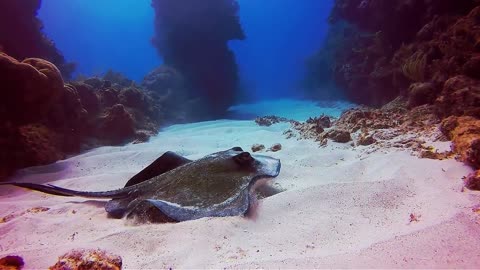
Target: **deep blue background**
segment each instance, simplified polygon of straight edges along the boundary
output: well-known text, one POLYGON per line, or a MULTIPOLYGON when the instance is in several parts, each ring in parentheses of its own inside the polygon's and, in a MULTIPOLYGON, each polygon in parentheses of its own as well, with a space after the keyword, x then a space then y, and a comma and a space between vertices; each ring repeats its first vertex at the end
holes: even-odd
POLYGON ((44 23, 46 32, 54 41, 68 60, 77 63, 79 73, 87 75, 99 75, 110 68, 122 72, 132 79, 141 80, 145 74, 160 64, 161 60, 150 42, 153 32, 153 23, 154 13, 150 5, 150 0, 43 0, 39 16, 44 23))
POLYGON ((241 21, 247 36, 247 40, 242 42, 232 42, 231 46, 236 51, 237 59, 247 90, 256 99, 268 99, 282 97, 290 97, 300 93, 298 89, 298 81, 302 79, 306 58, 320 48, 328 30, 327 17, 333 5, 333 0, 239 0, 241 21))
MULTIPOLYGON (((39 15, 43 21, 46 33, 52 38, 68 60, 78 63, 78 73, 89 75, 99 75, 110 68, 122 72, 131 78, 140 81, 146 73, 161 64, 161 59, 151 45, 150 40, 153 35, 153 25, 154 13, 150 5, 150 0, 44 0, 39 15)), ((298 82, 302 77, 305 59, 320 47, 327 31, 327 18, 333 4, 333 0, 239 0, 241 21, 248 40, 231 42, 230 46, 235 51, 244 86, 249 96, 256 99, 287 97, 298 93, 298 82)))

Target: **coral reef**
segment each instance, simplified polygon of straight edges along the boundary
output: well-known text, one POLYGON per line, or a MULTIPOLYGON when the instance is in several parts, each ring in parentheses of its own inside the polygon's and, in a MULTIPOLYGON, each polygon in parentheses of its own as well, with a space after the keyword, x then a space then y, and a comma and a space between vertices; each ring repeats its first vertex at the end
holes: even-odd
POLYGON ((66 62, 63 56, 58 50, 55 45, 43 32, 43 24, 37 17, 37 13, 41 5, 41 0, 34 0, 12 1, 6 0, 0 2, 0 52, 3 52, 17 59, 22 60, 26 58, 41 58, 53 63, 61 72, 64 78, 69 79, 75 68, 74 64, 66 62))
POLYGON ((351 141, 351 136, 349 131, 348 133, 348 131, 336 128, 335 128, 321 134, 320 140, 329 139, 330 139, 335 142, 342 143, 346 143, 350 141, 351 141))
POLYGON ((34 58, 30 58, 20 62, 4 53, 0 53, 0 75, 4 78, 2 88, 2 98, 0 101, 0 121, 4 122, 9 121, 18 124, 27 123, 38 120, 44 117, 51 105, 57 101, 63 90, 63 79, 58 69, 52 64, 45 60, 34 58))
POLYGON ((452 115, 461 116, 463 115, 468 116, 473 116, 480 119, 480 81, 468 77, 463 75, 459 75, 451 78, 445 82, 442 92, 439 95, 435 102, 438 114, 444 117, 452 115))
POLYGON ((291 121, 286 118, 282 117, 275 116, 271 115, 272 116, 268 116, 258 117, 254 120, 257 125, 262 126, 271 126, 271 125, 283 122, 287 122, 291 121))
MULTIPOLYGON (((161 124, 167 121, 176 122, 179 118, 164 113, 164 104, 171 104, 175 102, 170 96, 159 96, 149 90, 144 90, 119 73, 112 71, 107 72, 106 78, 90 78, 65 84, 59 71, 54 64, 42 59, 28 58, 21 62, 10 56, 0 52, 0 75, 5 78, 0 103, 0 146, 3 150, 0 154, 0 178, 5 177, 20 168, 51 163, 83 150, 100 145, 116 145, 129 142, 142 143, 158 131, 161 124)), ((178 91, 178 86, 173 85, 163 91, 178 91)), ((156 91, 162 91, 164 86, 159 86, 156 91)), ((180 113, 180 108, 173 111, 180 113)))
POLYGON ((237 15, 239 7, 235 0, 207 0, 203 1, 191 0, 180 1, 172 0, 153 0, 152 5, 155 11, 155 35, 153 39, 153 43, 166 64, 180 71, 184 75, 189 88, 189 98, 195 98, 201 101, 196 105, 197 114, 201 112, 207 117, 218 116, 223 116, 226 110, 233 102, 236 96, 238 87, 238 71, 233 52, 228 48, 228 40, 243 40, 245 37, 237 15))
POLYGON ((466 177, 465 180, 465 187, 471 190, 475 190, 480 191, 480 170, 476 170, 478 171, 473 172, 466 177))
POLYGON ((433 1, 425 0, 412 1, 404 0, 336 0, 331 14, 332 30, 324 47, 310 59, 307 66, 309 70, 307 81, 317 81, 311 76, 326 77, 334 81, 348 99, 365 105, 382 106, 402 94, 411 100, 410 107, 433 103, 440 93, 446 80, 458 75, 465 75, 475 79, 478 75, 479 62, 478 53, 478 45, 480 38, 480 29, 478 25, 478 17, 480 12, 479 1, 473 0, 456 1, 452 0, 433 1), (410 84, 429 83, 419 88, 410 84), (331 55, 330 59, 325 55, 331 55))
MULTIPOLYGON (((440 128, 447 138, 452 141, 452 150, 460 160, 476 169, 480 166, 479 156, 480 150, 480 80, 480 0, 443 0, 439 1, 421 0, 416 1, 402 0, 335 0, 330 19, 332 24, 326 43, 307 63, 308 72, 306 81, 311 82, 309 92, 315 92, 315 81, 328 79, 337 86, 347 99, 370 106, 385 106, 381 109, 359 108, 347 111, 335 123, 334 129, 349 131, 358 145, 385 145, 385 141, 408 136, 414 132, 418 133, 416 138, 402 139, 391 145, 403 145, 418 150, 420 157, 439 159, 452 157, 450 152, 440 153, 423 145, 420 134, 435 134, 432 130, 442 121, 440 128)), ((302 138, 314 138, 323 142, 327 133, 332 131, 318 129, 318 132, 302 123, 296 127, 302 138)), ((292 132, 287 136, 295 136, 292 132)))
POLYGON ((312 124, 316 124, 318 128, 330 128, 332 124, 331 121, 330 117, 325 115, 321 115, 321 116, 313 118, 309 118, 306 122, 312 124))
POLYGON ((135 133, 134 121, 133 117, 126 109, 123 104, 117 104, 109 108, 108 108, 104 115, 100 116, 99 130, 99 134, 101 138, 105 138, 109 140, 115 144, 124 142, 125 138, 132 138, 135 133))
POLYGON ((116 84, 122 87, 128 87, 135 86, 135 82, 134 81, 129 79, 123 75, 123 74, 110 69, 104 74, 103 79, 113 84, 116 84))
POLYGON ((23 258, 18 256, 7 256, 0 259, 0 269, 3 270, 19 270, 23 268, 24 264, 23 258))
POLYGON ((480 120, 473 117, 467 116, 458 117, 456 116, 450 116, 442 121, 441 126, 441 130, 452 142, 452 150, 459 155, 460 161, 467 163, 476 169, 480 169, 480 120))
POLYGON ((201 109, 196 105, 197 99, 190 97, 189 98, 184 77, 180 72, 173 68, 165 65, 153 70, 145 76, 141 84, 141 85, 148 93, 151 97, 157 100, 164 100, 162 111, 165 115, 166 118, 176 123, 186 122, 198 119, 198 113, 201 109))
POLYGON ((331 141, 339 143, 348 143, 352 146, 364 146, 368 149, 395 148, 405 148, 410 149, 418 156, 423 158, 442 159, 451 157, 451 152, 441 153, 425 144, 426 137, 435 140, 445 139, 438 129, 441 120, 436 114, 434 105, 424 105, 409 109, 407 100, 399 98, 378 109, 363 107, 352 108, 346 111, 337 120, 324 115, 301 122, 275 117, 257 118, 257 124, 262 125, 266 120, 275 119, 280 122, 286 122, 291 124, 291 128, 283 132, 287 139, 294 138, 312 140, 319 142, 320 146, 325 146, 331 141))
POLYGON ((57 263, 49 268, 51 270, 68 270, 80 269, 103 270, 118 270, 122 269, 122 258, 119 256, 110 254, 105 251, 101 250, 90 250, 81 249, 77 250, 73 250, 65 254, 59 258, 57 263))

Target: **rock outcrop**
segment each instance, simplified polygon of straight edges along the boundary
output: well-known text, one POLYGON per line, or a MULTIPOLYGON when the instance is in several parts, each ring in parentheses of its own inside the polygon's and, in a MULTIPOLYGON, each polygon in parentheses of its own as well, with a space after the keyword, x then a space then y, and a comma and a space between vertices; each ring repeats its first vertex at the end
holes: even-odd
MULTIPOLYGON (((110 82, 104 78, 90 78, 65 84, 60 72, 53 63, 37 58, 27 58, 21 62, 10 56, 0 52, 0 75, 4 84, 1 89, 0 110, 0 164, 0 178, 5 177, 20 168, 51 163, 83 150, 100 145, 116 145, 131 142, 143 142, 158 131, 161 124, 167 121, 163 106, 168 102, 174 102, 168 97, 161 97, 132 83, 120 74, 112 71, 107 73, 110 82)), ((178 90, 172 87, 169 91, 178 90)), ((176 122, 175 118, 169 121, 176 122)))
POLYGON ((37 16, 38 11, 41 5, 41 0, 24 0, 20 1, 4 0, 0 2, 0 52, 3 52, 21 61, 27 58, 40 58, 52 63, 60 70, 64 78, 69 79, 75 68, 74 63, 67 63, 59 50, 55 46, 54 42, 47 37, 43 32, 43 24, 37 16))
POLYGON ((184 76, 189 89, 188 94, 189 99, 199 99, 197 103, 193 104, 197 115, 207 118, 224 116, 228 107, 232 105, 238 92, 238 70, 233 51, 229 49, 228 44, 229 40, 243 40, 245 36, 240 23, 238 15, 239 6, 236 0, 186 0, 182 1, 172 0, 153 0, 152 5, 155 11, 155 35, 153 39, 153 43, 166 64, 178 70, 184 76))
POLYGON ((330 18, 333 26, 326 44, 308 63, 310 85, 315 85, 316 77, 331 79, 347 98, 355 102, 372 106, 381 106, 401 95, 406 96, 411 107, 427 104, 433 104, 444 88, 443 84, 451 78, 461 75, 477 79, 479 66, 478 47, 480 36, 480 29, 478 21, 480 9, 478 0, 446 0, 438 1, 420 0, 416 1, 400 0, 385 1, 381 0, 336 0, 330 18))

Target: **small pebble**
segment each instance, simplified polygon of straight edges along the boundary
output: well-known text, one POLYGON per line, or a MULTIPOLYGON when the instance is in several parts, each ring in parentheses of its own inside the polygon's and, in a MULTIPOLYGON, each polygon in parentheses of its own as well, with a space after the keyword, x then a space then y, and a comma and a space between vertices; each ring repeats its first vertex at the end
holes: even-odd
POLYGON ((251 148, 252 152, 256 152, 261 151, 265 149, 265 146, 262 144, 254 144, 251 148))
POLYGON ((272 145, 269 149, 269 151, 276 152, 281 150, 282 149, 282 145, 279 143, 272 145))

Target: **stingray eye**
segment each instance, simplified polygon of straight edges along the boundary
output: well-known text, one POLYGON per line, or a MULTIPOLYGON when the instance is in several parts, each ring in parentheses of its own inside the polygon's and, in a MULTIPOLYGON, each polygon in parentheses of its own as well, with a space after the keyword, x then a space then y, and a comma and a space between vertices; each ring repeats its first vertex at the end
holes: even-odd
POLYGON ((230 150, 237 151, 243 152, 243 149, 240 147, 234 147, 230 150))
POLYGON ((242 165, 249 164, 253 161, 253 157, 247 152, 243 152, 239 154, 235 156, 234 155, 234 159, 237 163, 242 165))

